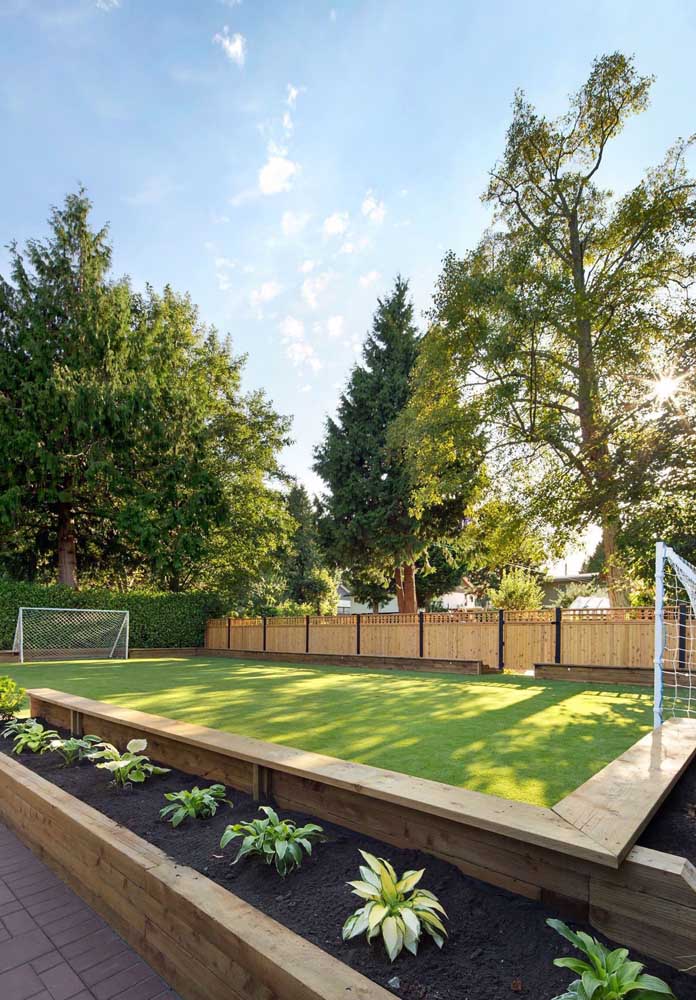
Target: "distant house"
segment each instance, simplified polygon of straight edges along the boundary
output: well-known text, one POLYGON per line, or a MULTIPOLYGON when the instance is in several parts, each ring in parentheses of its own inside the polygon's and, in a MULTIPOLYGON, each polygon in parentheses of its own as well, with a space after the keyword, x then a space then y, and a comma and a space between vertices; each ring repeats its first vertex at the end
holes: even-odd
MULTIPOLYGON (((443 606, 449 610, 459 610, 482 607, 483 604, 470 581, 464 578, 461 585, 439 599, 443 606)), ((338 614, 372 613, 373 608, 354 599, 348 587, 341 582, 338 587, 338 614)), ((395 597, 390 597, 388 602, 380 606, 380 613, 398 613, 398 605, 395 597)))
MULTIPOLYGON (((578 573, 574 574, 549 576, 539 581, 544 594, 543 606, 554 606, 558 603, 560 595, 570 586, 574 584, 585 585, 595 584, 597 577, 597 573, 578 573)), ((592 608, 609 607, 609 600, 605 591, 598 587, 596 593, 589 596, 579 596, 574 599, 570 607, 575 608, 592 608)))

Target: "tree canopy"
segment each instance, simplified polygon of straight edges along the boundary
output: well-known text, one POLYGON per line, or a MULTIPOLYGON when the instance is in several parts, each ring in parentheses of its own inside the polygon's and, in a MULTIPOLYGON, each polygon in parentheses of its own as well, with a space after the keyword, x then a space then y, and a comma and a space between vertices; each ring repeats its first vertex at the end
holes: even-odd
POLYGON ((241 389, 242 360, 201 321, 191 301, 168 288, 136 294, 125 279, 110 278, 111 250, 106 226, 95 231, 90 225, 90 202, 82 190, 51 212, 49 239, 29 241, 24 252, 11 245, 11 276, 0 279, 0 521, 5 541, 0 552, 6 571, 31 575, 57 573, 59 582, 78 587, 78 562, 90 576, 122 582, 152 582, 174 591, 210 582, 211 564, 224 576, 264 560, 287 528, 281 495, 268 484, 281 477, 277 453, 287 438, 288 422, 276 414, 261 393, 244 394, 241 389))

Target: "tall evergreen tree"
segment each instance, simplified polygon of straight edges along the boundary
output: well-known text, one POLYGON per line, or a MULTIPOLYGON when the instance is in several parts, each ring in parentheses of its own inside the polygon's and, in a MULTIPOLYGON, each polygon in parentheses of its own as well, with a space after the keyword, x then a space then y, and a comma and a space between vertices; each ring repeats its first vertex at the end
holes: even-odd
POLYGON ((6 544, 14 537, 18 554, 40 546, 63 584, 78 587, 78 557, 93 571, 116 563, 148 573, 149 580, 176 590, 199 582, 234 511, 237 544, 255 545, 249 534, 259 509, 281 511, 267 484, 278 473, 277 452, 286 439, 287 423, 276 415, 261 395, 243 396, 240 387, 242 362, 201 323, 191 302, 169 290, 133 295, 127 280, 110 280, 111 251, 106 227, 95 232, 89 225, 90 202, 81 190, 51 214, 49 239, 29 241, 25 253, 11 246, 11 280, 0 279, 0 523, 6 544))
POLYGON ((327 566, 320 542, 317 515, 306 488, 299 483, 290 488, 287 499, 287 510, 297 526, 289 538, 287 552, 283 567, 286 580, 285 599, 300 604, 307 604, 315 608, 317 614, 335 612, 337 601, 337 581, 335 575, 327 566))

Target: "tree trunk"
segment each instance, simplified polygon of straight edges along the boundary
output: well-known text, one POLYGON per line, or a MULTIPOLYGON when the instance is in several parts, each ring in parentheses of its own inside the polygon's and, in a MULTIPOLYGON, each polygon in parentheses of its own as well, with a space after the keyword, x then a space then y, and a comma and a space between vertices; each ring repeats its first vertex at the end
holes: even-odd
POLYGON ((610 607, 626 607, 629 603, 629 597, 626 587, 624 568, 617 548, 617 525, 615 519, 607 518, 602 524, 602 544, 605 560, 605 574, 610 603, 610 607))
POLYGON ((372 613, 375 614, 379 614, 380 612, 380 606, 379 601, 374 601, 372 604, 372 613))
POLYGON ((396 594, 399 613, 417 613, 418 607, 416 588, 416 572, 414 563, 408 563, 396 568, 395 572, 396 594))
POLYGON ((76 541, 74 529, 73 514, 68 504, 60 504, 58 510, 58 582, 75 590, 78 590, 77 571, 76 541))

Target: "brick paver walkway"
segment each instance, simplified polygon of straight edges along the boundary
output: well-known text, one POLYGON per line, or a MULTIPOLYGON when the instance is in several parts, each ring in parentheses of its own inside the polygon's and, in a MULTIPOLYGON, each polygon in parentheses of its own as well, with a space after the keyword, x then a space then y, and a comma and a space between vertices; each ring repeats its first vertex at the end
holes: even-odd
POLYGON ((0 1000, 180 1000, 173 990, 89 907, 7 829, 0 824, 0 1000))

